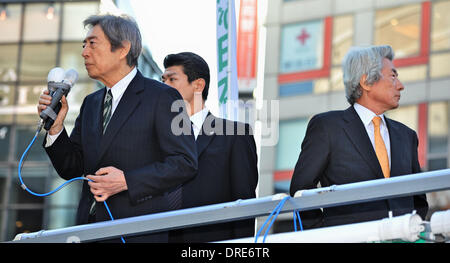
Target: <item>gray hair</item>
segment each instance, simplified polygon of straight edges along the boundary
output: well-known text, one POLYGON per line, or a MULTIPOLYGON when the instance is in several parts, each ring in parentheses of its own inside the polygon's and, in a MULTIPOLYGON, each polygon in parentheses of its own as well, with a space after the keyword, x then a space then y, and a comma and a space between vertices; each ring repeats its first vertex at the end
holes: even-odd
POLYGON ((137 23, 130 17, 126 15, 116 16, 107 14, 105 15, 93 15, 89 17, 83 21, 84 27, 93 27, 99 24, 110 42, 111 46, 111 51, 114 51, 118 48, 123 47, 123 41, 129 41, 131 45, 130 50, 126 57, 127 63, 130 67, 133 66, 137 66, 139 57, 141 53, 142 49, 142 40, 140 32, 137 23))
POLYGON ((381 45, 383 46, 357 47, 352 47, 346 55, 343 64, 343 80, 344 82, 347 101, 352 105, 361 97, 362 93, 360 82, 362 76, 366 74, 366 80, 365 84, 369 85, 369 86, 381 79, 381 72, 383 65, 383 59, 386 58, 392 61, 394 57, 394 52, 391 46, 387 45, 381 45))

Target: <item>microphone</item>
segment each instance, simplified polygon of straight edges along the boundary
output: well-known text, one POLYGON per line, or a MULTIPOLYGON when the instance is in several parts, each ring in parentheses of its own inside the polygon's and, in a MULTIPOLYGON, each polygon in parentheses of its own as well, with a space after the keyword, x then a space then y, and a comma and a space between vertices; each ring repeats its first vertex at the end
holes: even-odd
POLYGON ((75 70, 71 69, 64 72, 64 69, 57 67, 51 70, 48 75, 48 89, 52 98, 51 104, 47 106, 45 110, 40 113, 40 117, 42 120, 44 125, 44 129, 48 131, 53 124, 61 107, 60 101, 63 95, 67 97, 70 90, 74 85, 78 78, 78 74, 75 70))

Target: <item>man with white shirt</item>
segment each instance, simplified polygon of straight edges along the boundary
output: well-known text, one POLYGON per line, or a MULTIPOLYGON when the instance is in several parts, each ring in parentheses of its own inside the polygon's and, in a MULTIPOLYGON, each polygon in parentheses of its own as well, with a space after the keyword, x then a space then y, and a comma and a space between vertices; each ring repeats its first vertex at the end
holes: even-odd
MULTIPOLYGON (((188 115, 185 111, 177 112, 171 111, 172 103, 183 99, 177 91, 157 81, 146 78, 136 69, 138 58, 142 49, 140 32, 135 21, 126 16, 101 15, 88 17, 83 24, 90 29, 84 41, 82 54, 89 77, 103 83, 106 87, 87 96, 84 100, 70 137, 67 133, 63 123, 68 110, 68 105, 65 97, 61 99, 62 106, 57 118, 48 133, 44 146, 46 151, 59 175, 66 180, 85 175, 90 181, 84 183, 78 208, 76 223, 81 224, 111 220, 103 202, 106 200, 114 219, 143 215, 170 210, 173 205, 171 194, 176 187, 195 176, 197 167, 197 157, 193 135, 175 135, 171 130, 172 120, 180 114, 188 115)), ((168 242, 168 232, 129 237, 125 237, 126 242, 168 242)), ((52 99, 45 91, 39 99, 38 113, 46 108, 52 99)))
MULTIPOLYGON (((298 190, 315 188, 318 183, 323 187, 383 178, 405 175, 420 172, 420 166, 418 160, 418 139, 415 131, 400 123, 384 116, 384 112, 399 107, 400 92, 405 88, 398 78, 397 71, 393 64, 394 52, 390 46, 373 46, 364 48, 352 48, 346 55, 343 65, 343 73, 347 99, 351 106, 344 111, 332 111, 315 115, 309 122, 299 158, 294 171, 290 187, 290 192, 293 196, 298 190)), ((407 213, 411 213, 414 209, 424 220, 428 209, 428 205, 424 194, 415 196, 404 197, 349 205, 306 211, 300 213, 305 228, 311 228, 354 223, 375 220, 388 217, 390 211, 396 216, 407 213)))
MULTIPOLYGON (((206 62, 199 56, 190 52, 184 52, 166 56, 164 63, 165 71, 161 78, 164 83, 178 90, 185 101, 192 125, 193 132, 196 139, 196 145, 198 157, 198 171, 196 176, 182 185, 181 189, 182 201, 182 208, 186 208, 233 201, 240 199, 255 198, 255 191, 258 179, 256 145, 249 125, 239 122, 234 122, 216 117, 209 112, 205 105, 208 94, 210 78, 209 68, 206 62)), ((231 222, 177 230, 169 233, 170 242, 208 242, 254 236, 254 218, 231 222)))

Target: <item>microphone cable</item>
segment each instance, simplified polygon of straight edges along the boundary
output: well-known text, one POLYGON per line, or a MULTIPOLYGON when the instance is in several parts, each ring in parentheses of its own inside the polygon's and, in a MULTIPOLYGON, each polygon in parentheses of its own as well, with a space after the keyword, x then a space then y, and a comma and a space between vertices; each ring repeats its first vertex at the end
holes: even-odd
MULTIPOLYGON (((41 197, 45 197, 53 194, 57 192, 62 189, 62 188, 75 181, 81 180, 82 181, 93 181, 85 177, 79 177, 73 178, 67 181, 56 188, 46 193, 40 194, 41 193, 36 193, 29 189, 25 184, 22 177, 21 172, 26 158, 30 149, 34 143, 44 125, 44 121, 41 119, 38 125, 35 135, 22 155, 19 162, 18 169, 18 175, 21 185, 21 187, 29 193, 35 196, 41 197)), ((111 221, 114 221, 114 217, 113 217, 111 212, 105 200, 105 201, 103 201, 105 207, 111 219, 111 221)), ((121 235, 120 239, 121 238, 122 243, 126 243, 123 237, 121 235)))

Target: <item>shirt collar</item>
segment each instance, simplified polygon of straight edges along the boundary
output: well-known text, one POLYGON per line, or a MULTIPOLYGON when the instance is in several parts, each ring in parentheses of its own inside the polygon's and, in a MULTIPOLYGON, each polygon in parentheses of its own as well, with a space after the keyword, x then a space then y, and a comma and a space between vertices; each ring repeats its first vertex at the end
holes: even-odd
POLYGON ((137 74, 137 70, 135 66, 130 72, 112 87, 106 89, 111 89, 112 94, 114 99, 121 97, 121 96, 125 91, 128 86, 136 75, 137 74))
POLYGON ((202 126, 204 121, 205 121, 207 114, 208 116, 209 111, 205 106, 202 110, 194 114, 190 117, 191 122, 198 128, 200 129, 202 126))
POLYGON ((384 115, 385 114, 377 115, 373 112, 367 108, 357 103, 354 103, 354 108, 357 113, 365 126, 367 126, 371 124, 374 117, 377 116, 381 117, 382 123, 386 126, 384 115))

